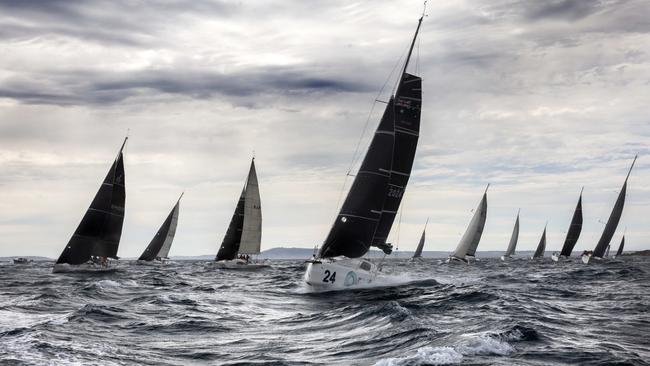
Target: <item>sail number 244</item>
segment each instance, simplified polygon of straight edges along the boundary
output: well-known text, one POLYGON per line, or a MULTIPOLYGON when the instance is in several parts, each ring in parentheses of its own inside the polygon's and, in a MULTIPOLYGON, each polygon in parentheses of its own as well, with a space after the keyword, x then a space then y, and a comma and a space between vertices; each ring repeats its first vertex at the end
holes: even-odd
POLYGON ((327 270, 324 272, 325 276, 322 281, 328 283, 326 282, 334 283, 336 278, 336 272, 331 272, 328 270, 327 270))

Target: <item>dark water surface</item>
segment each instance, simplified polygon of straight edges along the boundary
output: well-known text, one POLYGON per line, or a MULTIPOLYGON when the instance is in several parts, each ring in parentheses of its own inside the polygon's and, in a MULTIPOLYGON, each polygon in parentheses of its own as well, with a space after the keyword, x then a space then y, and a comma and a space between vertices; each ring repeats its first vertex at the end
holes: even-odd
POLYGON ((51 274, 52 263, 0 266, 0 365, 44 364, 151 365, 223 364, 294 365, 426 365, 445 364, 486 365, 650 365, 650 258, 627 257, 598 264, 552 263, 549 258, 537 263, 519 259, 506 264, 491 258, 472 265, 444 265, 431 258, 415 265, 399 259, 388 261, 385 270, 400 274, 390 287, 316 294, 308 292, 302 282, 303 264, 298 261, 276 261, 273 268, 254 272, 242 272, 214 269, 204 262, 176 262, 161 268, 122 263, 120 272, 109 274, 51 274))

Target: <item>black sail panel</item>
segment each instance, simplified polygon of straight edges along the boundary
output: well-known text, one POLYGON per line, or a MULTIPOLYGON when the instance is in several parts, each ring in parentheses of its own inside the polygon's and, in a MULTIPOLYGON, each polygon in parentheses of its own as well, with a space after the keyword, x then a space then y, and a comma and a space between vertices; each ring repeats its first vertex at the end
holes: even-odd
POLYGON ((616 254, 617 257, 621 255, 623 251, 624 248, 625 236, 623 236, 620 244, 616 254))
POLYGON ((65 263, 75 265, 87 262, 91 256, 98 256, 115 257, 119 244, 124 216, 125 196, 123 155, 121 151, 113 164, 86 213, 57 261, 58 264, 65 263))
POLYGON ((171 211, 151 241, 138 260, 148 261, 152 261, 158 257, 158 254, 162 248, 168 236, 171 227, 175 212, 179 203, 177 203, 171 211))
POLYGON ((542 236, 535 252, 532 258, 536 258, 543 257, 544 255, 546 244, 546 226, 545 228, 542 235, 542 236))
POLYGON ((394 101, 392 97, 385 110, 381 120, 358 172, 338 215, 319 253, 319 257, 327 257, 344 256, 352 258, 361 257, 368 251, 380 217, 384 199, 386 195, 392 161, 394 138, 394 101))
POLYGON ((563 256, 569 257, 579 238, 581 231, 583 223, 582 206, 582 195, 581 193, 571 221, 570 227, 567 233, 560 255, 563 256))
POLYGON ((245 194, 246 191, 244 187, 241 194, 235 210, 224 238, 215 259, 216 261, 225 260, 231 260, 235 258, 238 252, 241 240, 244 218, 245 194))
POLYGON ((623 210, 624 206, 626 192, 627 180, 626 180, 617 198, 616 202, 596 247, 593 252, 593 256, 601 258, 604 256, 606 249, 610 242, 615 232, 623 210))
POLYGON ((381 217, 374 235, 372 245, 379 247, 390 253, 390 249, 382 248, 386 242, 399 207, 410 176, 416 152, 420 127, 421 99, 421 78, 405 73, 398 87, 394 100, 395 139, 389 183, 382 210, 381 217))

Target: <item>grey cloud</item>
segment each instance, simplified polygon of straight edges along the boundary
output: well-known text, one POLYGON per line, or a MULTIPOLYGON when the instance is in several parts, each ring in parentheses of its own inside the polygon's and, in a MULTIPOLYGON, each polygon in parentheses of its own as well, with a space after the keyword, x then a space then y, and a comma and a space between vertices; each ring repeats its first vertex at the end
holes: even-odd
POLYGON ((265 94, 288 96, 315 93, 361 92, 370 90, 369 86, 362 82, 319 76, 312 72, 278 68, 270 68, 262 70, 251 70, 238 73, 224 74, 201 71, 182 71, 170 70, 112 73, 88 71, 70 71, 56 74, 48 81, 37 81, 42 75, 34 76, 31 80, 19 79, 9 80, 4 87, 0 87, 0 97, 9 98, 28 104, 81 105, 94 105, 113 104, 135 96, 166 94, 181 95, 192 98, 206 99, 217 95, 235 98, 231 100, 240 105, 247 103, 236 98, 265 94))
POLYGON ((606 5, 610 5, 602 1, 582 0, 555 0, 551 1, 532 1, 526 2, 526 7, 524 14, 527 19, 533 20, 552 19, 577 20, 588 16, 598 11, 603 9, 606 5))

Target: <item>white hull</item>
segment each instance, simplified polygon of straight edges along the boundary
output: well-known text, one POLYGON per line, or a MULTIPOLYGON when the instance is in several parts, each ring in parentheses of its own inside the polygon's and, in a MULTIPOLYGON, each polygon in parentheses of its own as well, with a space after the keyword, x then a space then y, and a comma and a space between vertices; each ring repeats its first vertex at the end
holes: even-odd
POLYGON ((263 268, 270 267, 270 264, 267 262, 246 262, 245 260, 237 259, 232 260, 225 260, 213 262, 212 265, 215 268, 222 269, 245 270, 255 270, 263 268))
POLYGON ((584 264, 588 264, 592 261, 602 261, 604 258, 595 257, 591 255, 582 255, 581 259, 584 264))
POLYGON ((502 256, 499 258, 503 261, 507 261, 511 259, 511 256, 502 256))
POLYGON ((466 256, 465 258, 461 258, 453 256, 451 256, 444 262, 447 263, 451 264, 454 263, 460 263, 471 264, 471 262, 470 258, 475 258, 466 256))
POLYGON ((102 273, 115 272, 118 268, 114 265, 102 266, 97 264, 87 263, 78 265, 60 264, 55 264, 53 269, 53 273, 102 273))
POLYGON ((366 287, 372 284, 379 278, 385 277, 379 275, 379 268, 370 261, 358 258, 335 257, 337 258, 327 258, 308 261, 307 269, 304 276, 304 280, 310 288, 319 291, 331 291, 348 289, 366 287))
POLYGON ((139 265, 159 266, 164 265, 171 263, 172 262, 168 259, 166 258, 161 260, 155 259, 151 261, 137 260, 136 264, 139 265))

